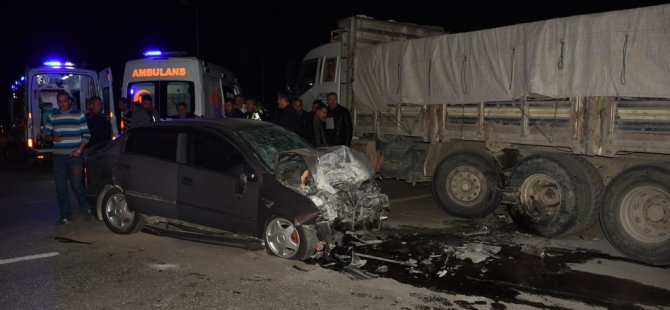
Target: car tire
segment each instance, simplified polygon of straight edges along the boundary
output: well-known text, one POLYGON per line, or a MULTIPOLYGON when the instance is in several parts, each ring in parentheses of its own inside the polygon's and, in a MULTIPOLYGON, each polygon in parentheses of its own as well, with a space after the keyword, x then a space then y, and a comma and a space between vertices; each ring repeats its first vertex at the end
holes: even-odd
POLYGON ((592 180, 594 176, 587 172, 583 164, 575 156, 559 154, 546 153, 531 155, 523 159, 516 165, 509 178, 508 187, 518 190, 518 205, 512 206, 509 210, 511 216, 518 226, 529 232, 546 237, 559 237, 584 227, 589 224, 580 225, 580 221, 588 221, 593 208, 597 208, 598 196, 598 190, 593 188, 592 180))
POLYGON ((493 212, 497 207, 502 197, 499 189, 502 184, 502 178, 497 165, 491 156, 479 150, 465 150, 448 156, 440 162, 434 174, 432 185, 434 198, 440 208, 447 213, 458 217, 469 218, 483 217, 493 212))
POLYGON ((267 252, 281 258, 299 260, 305 260, 313 256, 316 252, 315 245, 318 240, 316 234, 313 230, 309 230, 304 227, 297 227, 290 221, 281 217, 274 217, 267 222, 264 232, 264 239, 267 252))
POLYGON ((662 165, 632 167, 620 173, 608 184, 600 215, 601 225, 608 240, 617 250, 630 257, 650 264, 661 265, 670 265, 670 166, 662 165))
POLYGON ((107 227, 113 232, 119 234, 130 234, 138 232, 144 226, 144 218, 141 214, 129 210, 125 197, 125 195, 119 188, 113 188, 107 192, 102 200, 102 217, 107 227))

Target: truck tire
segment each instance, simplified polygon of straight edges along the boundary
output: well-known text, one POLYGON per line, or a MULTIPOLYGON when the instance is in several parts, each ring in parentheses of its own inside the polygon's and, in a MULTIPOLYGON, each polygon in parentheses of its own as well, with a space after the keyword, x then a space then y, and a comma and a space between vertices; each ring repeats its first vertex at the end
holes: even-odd
POLYGON ((485 152, 477 150, 465 150, 448 156, 440 162, 434 174, 433 181, 433 196, 439 207, 449 214, 460 217, 469 218, 483 217, 493 212, 502 198, 500 190, 502 183, 502 178, 498 167, 493 158, 485 152))
POLYGON ((605 189, 601 175, 593 165, 587 160, 580 156, 570 156, 573 158, 580 164, 587 179, 588 189, 590 190, 591 204, 589 205, 583 205, 581 209, 578 210, 578 223, 567 233, 568 235, 580 233, 590 228, 598 222, 601 208, 604 191, 605 189))
POLYGON ((626 170, 617 175, 608 185, 600 214, 601 225, 608 240, 614 247, 627 256, 647 263, 659 265, 670 265, 670 166, 656 165, 654 166, 637 166, 626 170))
POLYGON ((592 177, 576 157, 568 155, 545 153, 531 155, 521 160, 514 169, 509 178, 509 187, 518 190, 518 205, 509 209, 511 217, 520 227, 532 233, 547 237, 556 237, 564 235, 586 226, 591 212, 598 200, 597 189, 593 190, 592 177))

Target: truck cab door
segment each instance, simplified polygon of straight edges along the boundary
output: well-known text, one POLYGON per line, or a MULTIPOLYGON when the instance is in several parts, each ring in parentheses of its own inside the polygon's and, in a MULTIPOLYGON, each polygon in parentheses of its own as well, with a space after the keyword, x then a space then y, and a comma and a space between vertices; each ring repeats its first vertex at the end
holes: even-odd
POLYGON ((117 122, 115 110, 115 103, 113 93, 113 85, 112 72, 110 67, 108 67, 99 72, 98 77, 99 84, 100 90, 100 96, 103 100, 104 103, 103 110, 105 114, 109 115, 112 128, 112 133, 114 137, 118 136, 117 122))

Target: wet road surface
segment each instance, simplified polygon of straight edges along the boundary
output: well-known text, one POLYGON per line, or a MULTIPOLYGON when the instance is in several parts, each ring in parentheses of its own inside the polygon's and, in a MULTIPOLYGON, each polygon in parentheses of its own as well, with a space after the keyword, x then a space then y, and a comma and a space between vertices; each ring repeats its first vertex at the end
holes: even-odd
MULTIPOLYGON (((417 231, 407 229, 382 231, 387 235, 380 238, 383 242, 379 244, 338 249, 333 259, 318 262, 324 267, 347 272, 345 268, 351 261, 351 252, 361 254, 357 260, 366 260, 361 270, 383 277, 395 279, 400 282, 427 288, 436 291, 472 296, 486 297, 494 301, 490 307, 502 309, 506 308, 501 302, 540 308, 569 309, 561 306, 554 306, 522 299, 524 292, 578 301, 590 305, 611 308, 634 308, 640 306, 670 307, 670 290, 628 280, 571 269, 571 265, 594 261, 598 263, 616 261, 634 264, 638 263, 622 258, 582 249, 546 248, 524 245, 511 245, 508 241, 524 236, 519 233, 493 232, 484 236, 472 237, 459 236, 452 231, 417 231), (398 261, 396 263, 370 258, 368 255, 398 261)), ((444 307, 459 306, 476 306, 482 303, 464 301, 458 302, 444 299, 444 307)))

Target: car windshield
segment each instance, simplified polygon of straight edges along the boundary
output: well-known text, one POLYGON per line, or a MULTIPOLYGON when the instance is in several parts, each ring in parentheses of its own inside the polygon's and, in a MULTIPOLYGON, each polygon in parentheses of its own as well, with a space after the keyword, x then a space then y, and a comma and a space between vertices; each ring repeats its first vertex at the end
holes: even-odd
POLYGON ((239 131, 240 136, 246 141, 265 164, 274 169, 274 162, 276 155, 280 152, 297 149, 311 147, 308 143, 295 133, 278 126, 270 126, 266 127, 260 127, 245 129, 239 131))

